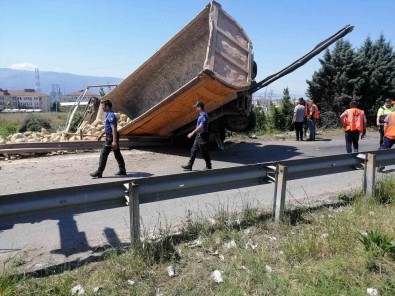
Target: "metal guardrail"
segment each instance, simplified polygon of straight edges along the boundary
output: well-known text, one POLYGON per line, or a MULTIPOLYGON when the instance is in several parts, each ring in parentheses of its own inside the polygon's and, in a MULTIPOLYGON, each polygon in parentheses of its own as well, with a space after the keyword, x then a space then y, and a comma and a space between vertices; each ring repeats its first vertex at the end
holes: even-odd
POLYGON ((53 209, 62 209, 66 207, 74 207, 79 208, 81 212, 89 212, 93 205, 101 204, 103 208, 123 206, 126 198, 129 202, 130 210, 130 224, 132 243, 140 238, 140 224, 139 205, 155 201, 163 200, 189 196, 193 190, 199 189, 208 192, 212 192, 234 188, 241 188, 258 185, 272 181, 275 183, 273 210, 273 218, 276 222, 281 220, 285 209, 286 187, 287 181, 321 175, 345 172, 355 170, 355 166, 364 166, 363 190, 367 194, 372 194, 375 186, 375 174, 377 166, 391 165, 395 164, 395 150, 383 150, 379 151, 369 151, 361 153, 347 154, 274 162, 270 162, 212 170, 203 172, 194 172, 135 179, 125 179, 103 183, 30 192, 4 195, 0 195, 0 217, 53 209))
MULTIPOLYGON (((81 141, 57 142, 45 142, 23 143, 4 144, 0 144, 0 154, 9 154, 32 153, 45 153, 53 151, 79 150, 102 149, 104 141, 90 140, 79 140, 81 141)), ((152 146, 161 146, 170 145, 171 143, 168 138, 154 137, 134 137, 136 138, 125 139, 121 139, 119 143, 121 148, 147 147, 152 146)))

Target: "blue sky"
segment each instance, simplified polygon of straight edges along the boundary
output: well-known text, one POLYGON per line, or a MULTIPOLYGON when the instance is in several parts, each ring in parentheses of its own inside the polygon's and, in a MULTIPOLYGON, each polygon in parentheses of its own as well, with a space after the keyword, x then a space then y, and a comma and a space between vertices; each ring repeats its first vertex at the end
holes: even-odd
MULTIPOLYGON (((84 75, 126 77, 144 62, 202 10, 209 1, 197 0, 140 1, 130 0, 116 0, 112 1, 96 0, 70 0, 66 1, 52 0, 0 0, 0 68, 31 69, 37 67, 42 71, 54 71, 84 75)), ((224 10, 234 18, 244 29, 252 41, 254 49, 255 59, 258 64, 258 81, 278 71, 309 51, 318 43, 350 23, 355 29, 345 37, 357 49, 369 35, 375 41, 382 32, 386 38, 394 47, 395 37, 395 1, 385 0, 369 1, 365 0, 299 1, 281 0, 277 1, 257 0, 244 1, 224 0, 218 1, 224 10)), ((313 72, 319 68, 318 56, 304 66, 269 86, 267 92, 281 94, 283 89, 288 86, 292 95, 304 94, 307 88, 306 79, 311 79, 313 72)))

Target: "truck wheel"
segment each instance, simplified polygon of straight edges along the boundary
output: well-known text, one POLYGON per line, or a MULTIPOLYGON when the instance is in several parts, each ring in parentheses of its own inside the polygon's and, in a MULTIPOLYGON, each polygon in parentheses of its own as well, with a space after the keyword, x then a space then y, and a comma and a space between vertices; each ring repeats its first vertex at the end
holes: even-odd
POLYGON ((256 62, 254 60, 253 62, 252 68, 251 79, 254 80, 256 78, 258 69, 257 69, 258 67, 256 62))

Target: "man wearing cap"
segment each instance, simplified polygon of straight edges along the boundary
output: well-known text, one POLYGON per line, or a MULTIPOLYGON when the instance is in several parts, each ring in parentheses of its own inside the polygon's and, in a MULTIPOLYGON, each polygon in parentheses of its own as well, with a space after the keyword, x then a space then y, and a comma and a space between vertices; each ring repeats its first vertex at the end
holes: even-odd
POLYGON ((377 113, 377 117, 376 122, 377 126, 379 126, 380 140, 380 147, 382 147, 384 143, 384 127, 385 121, 384 121, 388 114, 389 114, 393 111, 392 104, 392 100, 389 98, 388 97, 385 101, 384 105, 380 107, 377 113))
POLYGON ((206 112, 204 112, 204 102, 197 102, 193 107, 199 112, 199 116, 197 120, 196 127, 192 132, 187 135, 188 138, 192 138, 195 134, 196 136, 193 145, 191 149, 191 156, 189 162, 185 165, 180 166, 185 170, 191 170, 198 152, 200 150, 204 159, 206 163, 206 166, 204 170, 212 169, 211 161, 208 150, 208 142, 209 138, 208 129, 208 116, 206 112))
POLYGON ((115 115, 112 110, 112 102, 109 100, 104 100, 100 103, 103 111, 106 112, 105 128, 103 133, 100 134, 97 139, 99 141, 105 134, 106 136, 104 145, 100 155, 99 166, 95 172, 90 174, 91 177, 96 178, 101 178, 107 162, 108 156, 112 149, 119 167, 119 171, 114 175, 121 176, 125 176, 127 175, 125 167, 125 163, 119 147, 119 134, 117 130, 117 119, 115 115))

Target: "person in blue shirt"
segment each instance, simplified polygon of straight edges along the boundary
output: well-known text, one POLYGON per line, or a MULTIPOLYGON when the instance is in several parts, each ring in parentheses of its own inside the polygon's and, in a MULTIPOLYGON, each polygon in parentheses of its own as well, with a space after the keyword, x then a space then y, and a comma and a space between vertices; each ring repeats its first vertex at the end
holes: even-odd
POLYGON ((117 131, 117 119, 115 115, 112 110, 112 104, 110 100, 101 100, 101 106, 102 110, 106 112, 106 115, 104 132, 99 135, 98 142, 105 134, 106 136, 105 143, 102 150, 100 155, 99 166, 96 172, 90 174, 91 177, 97 178, 101 178, 106 165, 109 153, 113 150, 117 162, 119 167, 119 171, 115 175, 121 176, 125 176, 127 175, 125 167, 125 163, 119 147, 119 134, 117 131))
POLYGON ((180 166, 185 170, 191 170, 198 152, 200 150, 204 159, 206 163, 206 166, 204 170, 212 169, 211 161, 208 150, 209 142, 208 143, 209 138, 208 129, 208 116, 206 112, 204 112, 204 102, 198 102, 192 107, 196 108, 196 111, 199 112, 199 116, 197 120, 196 127, 192 132, 187 135, 188 138, 192 138, 195 134, 196 136, 193 145, 191 149, 191 156, 188 164, 180 166))

